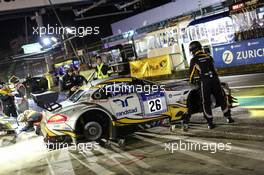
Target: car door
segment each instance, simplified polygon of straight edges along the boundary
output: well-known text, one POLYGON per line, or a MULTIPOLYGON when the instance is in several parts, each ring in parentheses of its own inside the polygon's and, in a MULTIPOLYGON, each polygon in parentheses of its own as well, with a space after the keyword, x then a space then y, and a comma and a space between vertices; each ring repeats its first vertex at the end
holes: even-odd
POLYGON ((168 111, 167 103, 165 93, 161 91, 159 91, 153 92, 153 91, 149 93, 146 92, 138 93, 139 99, 141 104, 142 112, 144 118, 150 118, 157 117, 168 111))
POLYGON ((142 113, 141 106, 138 95, 133 91, 127 91, 129 90, 125 88, 129 87, 127 83, 115 83, 112 87, 108 85, 108 89, 112 88, 111 91, 111 97, 109 98, 109 102, 112 109, 112 113, 116 116, 117 119, 127 118, 134 119, 141 119, 143 118, 142 113))
POLYGON ((151 82, 140 79, 137 79, 135 78, 132 83, 135 87, 136 85, 136 92, 139 98, 140 103, 142 111, 142 114, 144 118, 150 118, 157 117, 168 111, 167 102, 165 94, 165 90, 160 88, 160 86, 151 82))

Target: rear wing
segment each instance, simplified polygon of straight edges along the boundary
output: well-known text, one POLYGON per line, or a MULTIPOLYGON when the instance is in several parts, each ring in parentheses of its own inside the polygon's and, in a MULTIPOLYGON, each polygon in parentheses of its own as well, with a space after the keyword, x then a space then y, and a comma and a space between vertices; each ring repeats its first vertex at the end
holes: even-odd
POLYGON ((40 107, 44 109, 45 109, 50 112, 58 109, 62 107, 62 105, 57 102, 59 95, 59 93, 58 92, 48 91, 43 93, 37 94, 31 94, 35 103, 40 107))

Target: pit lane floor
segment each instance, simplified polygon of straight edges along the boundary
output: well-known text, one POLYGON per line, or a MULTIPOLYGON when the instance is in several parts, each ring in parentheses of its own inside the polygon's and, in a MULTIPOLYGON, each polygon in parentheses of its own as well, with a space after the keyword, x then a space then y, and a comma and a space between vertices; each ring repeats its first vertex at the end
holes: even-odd
POLYGON ((234 95, 238 98, 240 105, 232 110, 233 116, 236 121, 236 124, 226 124, 221 112, 219 109, 214 110, 214 120, 217 126, 214 130, 207 130, 206 124, 201 114, 194 115, 191 120, 190 129, 186 132, 182 132, 178 124, 173 132, 167 127, 158 127, 135 133, 127 139, 126 148, 120 148, 114 143, 109 147, 104 147, 98 146, 98 149, 76 149, 72 146, 67 149, 48 151, 42 141, 43 138, 32 133, 21 133, 15 140, 11 138, 9 144, 4 146, 0 146, 0 175, 54 175, 61 174, 65 175, 100 174, 108 175, 109 174, 159 174, 163 175, 176 174, 193 174, 197 175, 202 174, 224 174, 228 173, 233 174, 264 174, 264 169, 263 165, 264 161, 264 101, 261 99, 264 95, 264 88, 245 88, 241 89, 234 89, 234 95), (253 104, 251 102, 257 100, 257 103, 253 104))
POLYGON ((226 124, 222 115, 218 109, 214 111, 215 119, 217 126, 214 130, 207 130, 204 120, 199 113, 193 116, 189 131, 185 132, 181 131, 180 126, 176 125, 175 130, 171 132, 169 128, 165 127, 158 127, 135 133, 127 139, 127 144, 125 148, 121 148, 114 144, 109 147, 104 147, 98 146, 98 150, 85 150, 83 149, 75 150, 71 148, 52 151, 48 151, 42 141, 42 137, 33 135, 35 133, 22 133, 17 138, 17 143, 10 143, 10 145, 0 147, 0 174, 7 175, 53 175, 61 174, 65 175, 100 174, 106 175, 115 174, 158 174, 162 175, 177 174, 224 174, 228 173, 233 174, 264 174, 264 152, 263 148, 264 134, 264 113, 262 117, 252 118, 249 110, 242 107, 238 107, 233 110, 233 115, 237 123, 230 125, 226 124), (197 147, 186 146, 191 143, 195 143, 197 147))

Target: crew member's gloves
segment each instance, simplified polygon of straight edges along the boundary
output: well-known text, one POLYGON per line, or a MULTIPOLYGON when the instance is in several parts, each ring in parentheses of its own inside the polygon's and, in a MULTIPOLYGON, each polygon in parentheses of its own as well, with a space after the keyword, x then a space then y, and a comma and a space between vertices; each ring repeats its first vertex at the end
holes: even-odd
POLYGON ((78 86, 75 86, 71 88, 71 91, 77 91, 78 90, 78 86))

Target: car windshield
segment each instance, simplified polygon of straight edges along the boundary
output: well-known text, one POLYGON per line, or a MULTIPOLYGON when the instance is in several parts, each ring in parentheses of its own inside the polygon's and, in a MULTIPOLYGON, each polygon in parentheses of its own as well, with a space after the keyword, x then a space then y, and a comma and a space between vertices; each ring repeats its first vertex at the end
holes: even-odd
POLYGON ((73 102, 77 102, 85 92, 84 90, 78 90, 78 91, 74 93, 74 94, 69 97, 69 100, 73 102))

